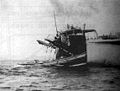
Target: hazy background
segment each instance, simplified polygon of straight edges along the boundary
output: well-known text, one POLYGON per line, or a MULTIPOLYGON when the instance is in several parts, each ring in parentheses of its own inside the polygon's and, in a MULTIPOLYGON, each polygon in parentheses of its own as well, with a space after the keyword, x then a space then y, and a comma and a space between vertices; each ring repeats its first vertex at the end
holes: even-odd
POLYGON ((46 48, 40 45, 35 41, 39 39, 44 39, 49 34, 55 34, 55 30, 53 16, 53 11, 57 12, 56 13, 58 29, 63 29, 67 23, 72 24, 76 26, 81 26, 85 23, 87 24, 87 28, 93 28, 97 30, 98 34, 119 32, 120 25, 120 1, 118 0, 0 0, 0 60, 10 60, 8 59, 14 60, 18 59, 16 60, 25 59, 23 60, 30 59, 38 59, 47 54, 45 52, 46 48))

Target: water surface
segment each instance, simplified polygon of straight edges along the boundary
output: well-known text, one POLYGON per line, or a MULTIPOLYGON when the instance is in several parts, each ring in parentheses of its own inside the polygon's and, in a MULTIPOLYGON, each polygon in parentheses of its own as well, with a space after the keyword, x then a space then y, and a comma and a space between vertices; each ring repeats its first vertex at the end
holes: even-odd
MULTIPOLYGON (((12 65, 12 61, 11 64, 6 66, 1 64, 0 67, 0 91, 60 91, 58 90, 65 91, 71 91, 69 90, 76 91, 74 90, 81 91, 119 91, 120 89, 120 69, 118 68, 113 67, 109 67, 89 66, 85 66, 77 68, 64 68, 48 67, 44 67, 39 64, 23 66, 16 65, 15 67, 9 65, 12 65)), ((115 64, 119 64, 120 56, 119 57, 120 53, 119 50, 120 46, 116 45, 105 45, 99 44, 101 45, 95 44, 88 44, 88 61, 97 62, 103 62, 103 60, 107 60, 108 63, 115 64)), ((7 64, 7 61, 4 62, 7 64)))

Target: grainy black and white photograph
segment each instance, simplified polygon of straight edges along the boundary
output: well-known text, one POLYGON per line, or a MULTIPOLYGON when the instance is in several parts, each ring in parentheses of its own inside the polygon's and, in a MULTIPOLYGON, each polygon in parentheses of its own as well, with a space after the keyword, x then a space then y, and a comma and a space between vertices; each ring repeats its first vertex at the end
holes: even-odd
POLYGON ((0 0, 0 91, 120 91, 120 0, 0 0))

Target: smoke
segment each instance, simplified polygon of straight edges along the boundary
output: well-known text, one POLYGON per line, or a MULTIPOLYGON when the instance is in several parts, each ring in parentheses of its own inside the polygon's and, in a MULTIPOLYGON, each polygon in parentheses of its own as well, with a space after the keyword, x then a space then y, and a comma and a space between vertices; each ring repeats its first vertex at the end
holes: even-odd
POLYGON ((55 10, 59 17, 61 15, 71 16, 75 16, 88 17, 92 16, 93 13, 96 14, 100 11, 99 10, 96 2, 93 3, 93 0, 89 1, 89 0, 86 1, 82 0, 81 1, 67 0, 62 1, 56 0, 51 0, 52 5, 55 7, 55 10))
POLYGON ((65 1, 57 0, 50 0, 50 1, 53 6, 57 16, 59 20, 57 21, 64 23, 71 23, 75 25, 80 25, 81 23, 84 24, 82 23, 87 23, 88 28, 95 28, 100 34, 112 32, 118 32, 120 27, 119 28, 120 20, 119 21, 120 13, 120 1, 118 0, 63 0, 65 1))

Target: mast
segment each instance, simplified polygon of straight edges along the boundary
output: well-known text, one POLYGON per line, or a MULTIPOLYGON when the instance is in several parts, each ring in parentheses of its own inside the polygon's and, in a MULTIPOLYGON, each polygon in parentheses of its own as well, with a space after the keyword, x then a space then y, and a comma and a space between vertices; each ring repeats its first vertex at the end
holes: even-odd
POLYGON ((55 11, 54 13, 54 18, 55 26, 57 35, 58 37, 58 32, 56 20, 55 11))
POLYGON ((86 24, 83 24, 83 30, 85 30, 86 26, 86 24))
POLYGON ((83 28, 82 32, 85 37, 85 33, 86 25, 85 23, 83 24, 83 28))

